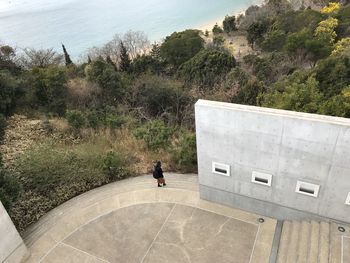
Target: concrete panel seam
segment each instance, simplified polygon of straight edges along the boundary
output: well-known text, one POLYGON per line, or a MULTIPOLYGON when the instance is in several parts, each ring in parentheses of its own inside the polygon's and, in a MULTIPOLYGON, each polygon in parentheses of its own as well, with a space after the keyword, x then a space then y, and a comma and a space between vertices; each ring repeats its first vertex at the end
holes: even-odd
POLYGON ((160 228, 152 242, 148 248, 146 252, 141 261, 141 263, 143 263, 149 252, 155 241, 163 229, 165 225, 168 221, 168 220, 170 217, 173 211, 176 206, 176 204, 174 204, 171 210, 166 218, 164 222, 160 228))
POLYGON ((258 225, 258 230, 257 230, 253 246, 250 258, 249 263, 253 262, 252 261, 255 249, 255 248, 257 241, 260 229, 261 224, 258 225))

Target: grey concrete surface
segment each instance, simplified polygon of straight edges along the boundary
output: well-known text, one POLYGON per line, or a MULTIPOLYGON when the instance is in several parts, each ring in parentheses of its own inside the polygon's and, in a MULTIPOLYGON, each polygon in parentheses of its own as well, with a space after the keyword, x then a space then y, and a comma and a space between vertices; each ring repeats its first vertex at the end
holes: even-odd
POLYGON ((206 201, 199 198, 198 187, 198 176, 191 175, 165 174, 168 187, 158 188, 151 175, 134 178, 104 186, 77 197, 55 209, 27 231, 25 241, 32 255, 27 262, 156 262, 236 262, 259 263, 268 262, 275 232, 276 220, 266 217, 264 223, 258 223, 259 215, 206 201))
MULTIPOLYGON (((350 119, 340 118, 255 107, 199 100, 195 105, 199 181, 200 185, 228 192, 258 200, 271 203, 282 208, 279 212, 281 219, 286 219, 291 215, 292 209, 309 212, 322 217, 330 218, 350 223, 350 206, 344 204, 347 196, 350 191, 350 119), (296 193, 295 189, 298 180, 320 185, 320 190, 317 198, 296 193), (251 183, 251 177, 253 171, 272 175, 272 187, 251 183), (230 177, 212 173, 212 162, 224 163, 230 166, 230 177)), ((276 207, 259 205, 255 211, 259 213, 264 210, 273 217, 273 212, 276 207)), ((248 209, 253 208, 250 203, 242 202, 239 207, 244 209, 246 204, 248 209)), ((234 206, 233 199, 227 199, 225 204, 230 203, 234 206)), ((214 199, 226 198, 210 195, 214 199)))
POLYGON ((20 262, 28 256, 28 252, 26 247, 23 242, 23 241, 12 222, 1 202, 0 203, 0 262, 20 262))
MULTIPOLYGON (((78 262, 82 258, 74 256, 77 252, 80 256, 82 250, 89 255, 93 255, 96 259, 111 262, 185 262, 211 263, 215 261, 222 262, 249 262, 253 250, 255 238, 257 234, 258 225, 244 222, 193 207, 168 203, 152 203, 132 206, 117 210, 84 226, 61 242, 71 248, 76 247, 75 251, 68 252, 74 260, 66 258, 64 262, 78 262)), ((52 254, 60 256, 56 250, 63 251, 61 246, 49 253, 43 262, 51 262, 52 254)))
POLYGON ((350 262, 350 236, 348 237, 343 237, 343 261, 342 261, 343 263, 350 262))

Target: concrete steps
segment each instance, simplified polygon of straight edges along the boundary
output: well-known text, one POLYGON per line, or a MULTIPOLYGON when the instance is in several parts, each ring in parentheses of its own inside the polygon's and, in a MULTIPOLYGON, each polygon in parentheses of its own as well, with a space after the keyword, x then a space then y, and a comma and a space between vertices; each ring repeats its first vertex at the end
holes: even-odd
POLYGON ((336 242, 331 240, 331 224, 327 222, 305 221, 284 221, 280 241, 277 260, 278 263, 326 263, 330 262, 331 248, 336 242))

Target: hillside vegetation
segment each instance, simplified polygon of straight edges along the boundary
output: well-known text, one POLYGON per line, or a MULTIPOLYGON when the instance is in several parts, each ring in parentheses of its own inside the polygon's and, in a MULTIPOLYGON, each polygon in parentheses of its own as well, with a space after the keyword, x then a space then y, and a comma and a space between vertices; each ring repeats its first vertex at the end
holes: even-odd
POLYGON ((144 33, 130 31, 123 35, 117 35, 103 46, 90 49, 86 55, 86 61, 79 63, 71 60, 68 47, 62 46, 63 55, 51 49, 46 50, 24 49, 23 53, 7 45, 0 45, 0 133, 2 160, 0 164, 0 198, 19 230, 23 230, 51 209, 79 194, 101 185, 151 171, 154 161, 162 160, 167 171, 196 172, 196 140, 194 130, 194 104, 199 98, 345 117, 350 118, 350 5, 331 2, 317 11, 301 5, 298 10, 293 10, 288 1, 271 0, 260 6, 250 6, 242 16, 226 16, 222 25, 216 25, 210 33, 191 29, 171 34, 162 43, 151 45, 144 33), (237 50, 237 41, 245 39, 250 47, 237 50))

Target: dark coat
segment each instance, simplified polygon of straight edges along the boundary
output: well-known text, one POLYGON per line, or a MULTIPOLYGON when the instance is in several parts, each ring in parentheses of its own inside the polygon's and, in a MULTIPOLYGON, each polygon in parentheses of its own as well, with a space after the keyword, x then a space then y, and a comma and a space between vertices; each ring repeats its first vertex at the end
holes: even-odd
POLYGON ((164 178, 163 171, 161 167, 157 165, 156 167, 155 165, 155 170, 157 174, 158 178, 164 178))

